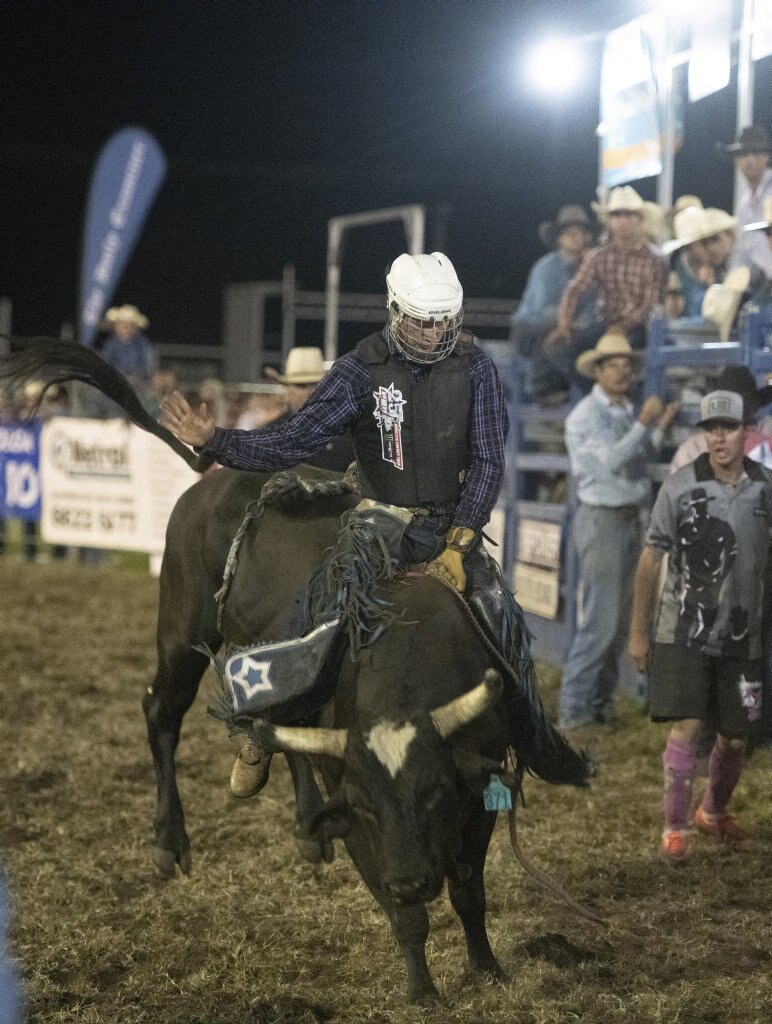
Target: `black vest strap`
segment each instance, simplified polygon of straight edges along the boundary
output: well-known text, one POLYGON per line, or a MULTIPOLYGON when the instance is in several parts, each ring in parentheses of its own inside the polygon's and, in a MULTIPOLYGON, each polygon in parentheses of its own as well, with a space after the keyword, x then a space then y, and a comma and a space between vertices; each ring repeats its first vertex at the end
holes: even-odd
POLYGON ((458 502, 467 462, 472 398, 471 373, 472 352, 469 345, 460 345, 445 359, 428 367, 420 379, 415 378, 403 360, 391 354, 382 334, 374 334, 362 340, 356 350, 370 370, 373 396, 364 415, 352 431, 362 494, 386 503, 408 507, 458 502))

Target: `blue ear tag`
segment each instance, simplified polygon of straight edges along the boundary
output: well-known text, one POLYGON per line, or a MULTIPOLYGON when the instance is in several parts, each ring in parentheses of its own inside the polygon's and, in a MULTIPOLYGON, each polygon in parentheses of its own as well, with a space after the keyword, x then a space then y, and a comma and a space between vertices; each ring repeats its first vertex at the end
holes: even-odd
POLYGON ((483 792, 485 810, 490 811, 508 810, 512 808, 512 798, 510 789, 503 784, 497 775, 491 775, 490 780, 483 792))

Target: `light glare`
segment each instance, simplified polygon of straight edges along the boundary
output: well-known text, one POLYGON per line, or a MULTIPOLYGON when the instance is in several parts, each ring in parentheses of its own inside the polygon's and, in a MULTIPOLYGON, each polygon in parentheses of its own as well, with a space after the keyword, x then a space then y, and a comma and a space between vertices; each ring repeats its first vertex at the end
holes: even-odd
POLYGON ((533 51, 529 63, 530 78, 537 87, 547 92, 564 92, 578 82, 580 75, 580 62, 575 47, 568 42, 560 41, 549 41, 540 45, 533 51))

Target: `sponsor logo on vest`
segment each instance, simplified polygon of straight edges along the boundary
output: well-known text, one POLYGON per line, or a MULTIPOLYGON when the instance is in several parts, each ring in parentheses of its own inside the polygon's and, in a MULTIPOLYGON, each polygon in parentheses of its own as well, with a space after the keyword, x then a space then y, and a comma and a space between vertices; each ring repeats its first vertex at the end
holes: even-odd
POLYGON ((400 390, 394 388, 393 382, 386 388, 382 386, 372 393, 375 400, 374 415, 380 429, 382 446, 382 458, 400 470, 404 469, 401 433, 401 425, 403 421, 403 407, 406 403, 400 390))

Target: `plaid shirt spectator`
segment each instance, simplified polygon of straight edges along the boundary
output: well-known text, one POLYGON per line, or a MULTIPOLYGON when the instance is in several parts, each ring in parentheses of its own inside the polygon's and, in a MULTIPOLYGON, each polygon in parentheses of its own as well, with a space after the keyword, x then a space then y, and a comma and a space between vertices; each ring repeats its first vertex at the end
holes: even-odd
POLYGON ((665 261, 655 248, 643 241, 633 249, 624 248, 611 241, 591 250, 585 257, 576 274, 568 284, 562 298, 559 313, 559 323, 573 326, 577 303, 592 287, 599 291, 599 302, 606 324, 620 324, 624 327, 644 327, 653 306, 664 302, 667 273, 665 261))
MULTIPOLYGON (((372 412, 372 380, 367 366, 354 350, 338 359, 300 410, 284 424, 250 431, 228 430, 216 427, 214 438, 201 450, 214 456, 220 464, 238 469, 272 471, 292 467, 307 459, 330 441, 354 426, 362 416, 372 412)), ((458 505, 430 505, 431 515, 452 518, 453 523, 479 531, 487 523, 498 496, 504 474, 504 444, 508 430, 508 419, 502 391, 493 363, 483 351, 474 346, 471 374, 473 392, 466 474, 458 505)), ((431 368, 404 361, 416 380, 430 372, 431 368)), ((385 332, 392 354, 401 357, 385 332)))

